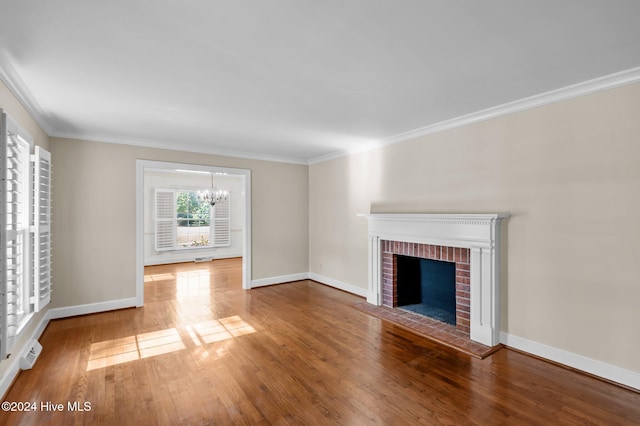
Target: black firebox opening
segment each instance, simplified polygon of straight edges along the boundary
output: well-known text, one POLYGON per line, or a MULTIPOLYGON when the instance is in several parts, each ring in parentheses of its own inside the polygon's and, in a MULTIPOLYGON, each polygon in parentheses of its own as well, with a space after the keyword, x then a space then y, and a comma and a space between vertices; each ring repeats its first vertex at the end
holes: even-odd
POLYGON ((397 255, 397 298, 398 306, 452 325, 456 325, 456 300, 455 277, 455 263, 397 255))

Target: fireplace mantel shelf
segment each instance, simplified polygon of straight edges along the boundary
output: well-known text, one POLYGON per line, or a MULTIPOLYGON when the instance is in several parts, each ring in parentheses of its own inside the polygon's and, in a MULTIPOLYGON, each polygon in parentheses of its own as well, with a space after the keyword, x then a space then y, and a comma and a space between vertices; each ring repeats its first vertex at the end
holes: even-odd
POLYGON ((381 240, 437 245, 470 249, 470 265, 471 269, 470 296, 471 324, 470 339, 488 346, 494 346, 499 343, 500 321, 500 261, 501 221, 510 215, 503 213, 493 214, 359 214, 368 220, 369 256, 369 279, 367 295, 367 301, 378 306, 382 305, 381 240))
POLYGON ((453 222, 457 221, 468 222, 484 222, 484 221, 500 219, 509 217, 511 215, 504 213, 482 214, 483 213, 471 214, 449 214, 435 213, 431 214, 427 213, 405 214, 381 213, 372 213, 368 214, 359 214, 356 216, 364 217, 370 220, 374 220, 379 219, 384 220, 407 221, 440 221, 453 222))

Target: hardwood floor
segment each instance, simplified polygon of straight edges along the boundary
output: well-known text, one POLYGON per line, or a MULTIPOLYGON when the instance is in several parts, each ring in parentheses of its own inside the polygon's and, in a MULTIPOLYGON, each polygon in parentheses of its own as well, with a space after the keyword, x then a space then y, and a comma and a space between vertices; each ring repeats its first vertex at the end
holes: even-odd
POLYGON ((547 424, 640 424, 640 394, 598 380, 504 348, 483 360, 452 350, 352 308, 363 299, 308 280, 245 291, 241 290, 240 259, 210 262, 148 267, 145 271, 145 307, 52 321, 40 339, 44 350, 33 369, 21 373, 4 401, 37 403, 37 411, 20 413, 0 412, 0 424, 55 425, 85 424, 89 425, 268 424, 322 425, 423 424, 547 424), (76 401, 91 411, 71 412, 67 403, 76 401), (63 404, 63 411, 46 411, 46 403, 63 404))

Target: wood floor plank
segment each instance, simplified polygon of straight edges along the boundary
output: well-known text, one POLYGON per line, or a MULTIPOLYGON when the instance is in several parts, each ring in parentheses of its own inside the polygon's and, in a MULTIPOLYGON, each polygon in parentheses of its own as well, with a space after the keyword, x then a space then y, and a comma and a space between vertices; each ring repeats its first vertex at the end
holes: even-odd
POLYGON ((362 298, 306 280, 245 291, 241 289, 241 259, 230 259, 211 262, 153 266, 145 268, 145 307, 51 321, 40 340, 44 350, 32 370, 22 372, 6 396, 5 401, 35 401, 39 407, 35 412, 0 412, 0 424, 39 425, 148 425, 205 425, 214 424, 283 425, 466 424, 578 424, 627 425, 640 424, 640 394, 505 348, 482 360, 438 344, 409 331, 352 308, 362 298), (90 403, 91 411, 75 412, 68 410, 67 402, 90 403), (45 411, 39 405, 47 402, 65 404, 62 411, 45 411))

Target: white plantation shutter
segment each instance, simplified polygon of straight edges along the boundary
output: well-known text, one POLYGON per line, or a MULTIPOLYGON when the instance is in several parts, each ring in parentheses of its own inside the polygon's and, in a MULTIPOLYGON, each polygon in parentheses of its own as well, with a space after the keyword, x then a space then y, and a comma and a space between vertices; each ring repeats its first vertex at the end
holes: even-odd
POLYGON ((51 153, 37 146, 33 158, 33 209, 32 220, 33 232, 32 236, 34 256, 32 262, 34 292, 33 296, 34 310, 38 312, 51 301, 51 283, 52 279, 51 262, 51 190, 52 184, 51 153))
POLYGON ((30 311, 28 290, 29 278, 28 272, 29 257, 28 253, 29 245, 29 154, 30 144, 23 138, 19 136, 14 124, 8 120, 7 116, 0 109, 0 172, 4 186, 0 192, 0 224, 1 228, 0 291, 1 321, 0 328, 0 358, 5 358, 15 339, 19 322, 30 311))
MULTIPOLYGON (((7 247, 9 240, 7 230, 8 232, 7 213, 6 208, 8 199, 7 195, 9 185, 7 181, 0 190, 0 359, 4 359, 7 353, 6 344, 7 327, 6 316, 6 285, 8 278, 8 266, 11 264, 7 258, 7 247)), ((8 176, 7 164, 6 127, 4 114, 0 114, 0 182, 3 182, 8 176)))
POLYGON ((219 202, 212 208, 211 221, 212 233, 213 237, 211 239, 213 247, 225 247, 231 245, 231 225, 230 206, 231 202, 230 200, 231 194, 228 194, 227 199, 219 202))
POLYGON ((155 251, 173 250, 176 244, 177 222, 175 190, 166 189, 155 189, 155 251))

